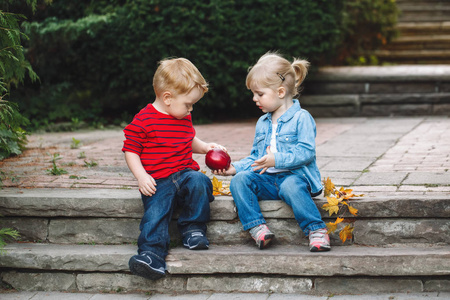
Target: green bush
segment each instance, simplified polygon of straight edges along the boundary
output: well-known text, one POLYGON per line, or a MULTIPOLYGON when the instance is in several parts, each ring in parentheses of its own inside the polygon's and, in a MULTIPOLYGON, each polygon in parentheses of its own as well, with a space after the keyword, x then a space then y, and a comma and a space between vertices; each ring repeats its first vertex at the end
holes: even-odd
POLYGON ((24 126, 28 125, 29 121, 18 112, 17 104, 7 101, 0 99, 0 160, 8 157, 12 155, 17 155, 21 153, 27 141, 26 137, 26 133, 23 129, 24 126))
POLYGON ((114 123, 129 122, 134 114, 147 103, 153 101, 152 77, 159 60, 168 57, 186 57, 196 65, 210 84, 210 92, 196 105, 193 113, 195 122, 256 116, 261 113, 250 100, 251 95, 244 85, 248 67, 267 51, 277 50, 289 57, 301 57, 310 60, 313 67, 329 64, 355 63, 368 50, 373 49, 391 38, 396 15, 395 2, 388 0, 220 0, 199 1, 185 0, 117 0, 81 1, 59 0, 37 12, 24 27, 31 40, 27 45, 27 56, 41 79, 42 84, 15 91, 26 116, 32 121, 34 128, 47 124, 75 119, 97 123, 114 123))
MULTIPOLYGON (((195 120, 213 120, 217 118, 230 118, 256 115, 260 113, 250 100, 251 96, 245 87, 245 77, 248 69, 261 55, 270 50, 279 50, 288 57, 297 56, 308 58, 315 66, 333 51, 340 36, 339 29, 341 1, 335 0, 277 0, 242 1, 222 0, 201 1, 181 0, 135 0, 131 1, 102 1, 103 7, 90 8, 88 1, 82 1, 86 15, 77 19, 65 18, 66 12, 61 12, 63 19, 57 14, 45 17, 43 21, 26 23, 26 32, 31 39, 28 45, 28 56, 41 80, 42 85, 16 91, 26 115, 34 122, 48 123, 69 120, 69 116, 85 120, 111 122, 128 121, 146 103, 153 101, 154 96, 151 82, 158 61, 166 57, 186 57, 196 65, 210 84, 210 92, 196 105, 193 113, 195 120)), ((54 3, 71 5, 72 1, 61 0, 54 3)), ((43 12, 38 12, 35 18, 42 18, 43 12)))
MULTIPOLYGON (((7 95, 11 85, 16 86, 24 80, 26 74, 28 74, 31 80, 36 80, 37 76, 32 69, 30 64, 25 58, 22 44, 22 39, 27 37, 20 30, 19 24, 23 16, 6 11, 10 1, 5 1, 0 4, 0 103, 0 160, 12 155, 20 154, 26 142, 26 133, 22 128, 28 124, 28 120, 20 114, 16 103, 4 100, 7 95)), ((27 0, 25 4, 34 5, 36 1, 31 0, 27 0)))
POLYGON ((377 58, 371 52, 388 43, 398 35, 398 31, 395 27, 399 12, 394 0, 346 0, 344 3, 344 8, 342 12, 341 37, 341 41, 336 52, 337 54, 333 59, 334 64, 344 64, 357 65, 378 64, 377 58))

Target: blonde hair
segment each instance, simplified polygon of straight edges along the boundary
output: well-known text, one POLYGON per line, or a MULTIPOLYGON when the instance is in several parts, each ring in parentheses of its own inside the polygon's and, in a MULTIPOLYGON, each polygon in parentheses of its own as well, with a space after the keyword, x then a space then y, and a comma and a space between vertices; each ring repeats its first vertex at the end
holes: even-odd
POLYGON ((156 94, 158 96, 165 91, 170 91, 178 95, 181 94, 187 94, 197 87, 205 94, 208 90, 208 84, 198 69, 187 58, 173 58, 161 60, 153 78, 153 87, 156 94))
POLYGON ((282 86, 286 89, 288 95, 295 96, 299 94, 301 90, 300 85, 304 80, 308 72, 309 62, 303 59, 294 58, 292 63, 276 52, 268 52, 259 59, 255 65, 249 68, 246 80, 246 85, 249 90, 252 85, 273 89, 274 90, 282 86))

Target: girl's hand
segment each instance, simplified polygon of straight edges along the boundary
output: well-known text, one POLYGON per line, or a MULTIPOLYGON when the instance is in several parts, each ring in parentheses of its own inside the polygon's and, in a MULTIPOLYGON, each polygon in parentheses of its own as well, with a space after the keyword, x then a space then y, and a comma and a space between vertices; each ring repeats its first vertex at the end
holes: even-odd
POLYGON ((270 167, 275 167, 275 158, 274 154, 270 151, 270 147, 269 145, 266 149, 267 155, 266 155, 259 159, 254 162, 251 166, 256 168, 253 169, 253 171, 256 171, 262 169, 260 173, 258 174, 262 174, 270 167))
POLYGON ((138 179, 139 191, 143 194, 147 196, 151 196, 155 194, 156 192, 156 182, 154 178, 148 174, 146 174, 139 178, 138 179))
POLYGON ((236 170, 234 166, 230 164, 230 166, 226 171, 225 169, 221 170, 215 170, 211 171, 214 175, 227 176, 234 175, 236 174, 236 170))

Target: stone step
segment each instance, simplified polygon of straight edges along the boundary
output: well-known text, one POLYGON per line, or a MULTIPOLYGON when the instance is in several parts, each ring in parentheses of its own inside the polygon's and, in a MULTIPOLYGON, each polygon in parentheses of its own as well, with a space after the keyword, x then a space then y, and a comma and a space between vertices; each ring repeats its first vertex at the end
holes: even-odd
POLYGON ((405 36, 411 36, 434 35, 446 35, 450 34, 450 21, 446 22, 399 22, 396 27, 397 27, 400 33, 400 37, 405 36))
POLYGON ((434 115, 450 113, 450 65, 429 66, 413 65, 403 65, 401 66, 386 66, 380 67, 376 66, 360 67, 324 67, 307 79, 302 97, 302 106, 315 116, 325 117, 346 116, 367 116, 418 115, 434 115))
POLYGON ((395 51, 408 50, 410 51, 415 50, 422 50, 426 49, 433 50, 439 50, 450 49, 450 35, 425 35, 419 36, 401 36, 396 39, 385 47, 384 50, 397 50, 395 51))
POLYGON ((427 49, 423 50, 401 50, 397 51, 389 50, 381 50, 375 51, 375 55, 377 56, 379 60, 386 61, 393 60, 397 61, 404 60, 412 61, 410 60, 425 61, 443 61, 450 60, 450 53, 447 49, 443 50, 439 49, 435 50, 436 49, 427 49))
MULTIPOLYGON (((36 241, 54 243, 112 244, 135 243, 139 232, 139 225, 142 214, 142 205, 137 192, 130 190, 72 190, 50 189, 18 190, 10 189, 0 194, 0 212, 3 216, 2 226, 15 228, 21 233, 23 241, 36 241)), ((358 211, 358 218, 348 214, 341 215, 356 221, 352 239, 345 244, 381 245, 409 243, 422 243, 426 244, 439 243, 445 244, 450 242, 450 196, 414 196, 410 195, 406 197, 378 194, 372 194, 351 202, 358 211)), ((208 225, 208 237, 212 243, 222 245, 254 244, 248 233, 243 231, 234 207, 233 199, 229 196, 219 196, 211 205, 211 221, 208 225)), ((261 209, 271 229, 277 235, 274 243, 282 245, 307 245, 308 241, 300 230, 291 210, 284 202, 273 200, 262 200, 261 209)), ((325 221, 335 221, 321 207, 327 202, 323 197, 317 197, 316 203, 325 221)), ((170 232, 174 244, 181 243, 174 220, 170 232)), ((331 235, 332 245, 342 245, 337 232, 331 235)))
POLYGON ((166 293, 199 292, 258 292, 319 294, 328 293, 358 294, 362 293, 399 292, 447 291, 450 278, 450 246, 415 247, 365 247, 361 246, 335 247, 329 252, 319 253, 310 253, 307 247, 277 245, 262 251, 253 246, 220 246, 212 245, 208 251, 192 251, 182 248, 171 249, 167 259, 168 277, 157 281, 149 281, 130 274, 127 267, 128 260, 136 251, 136 247, 131 245, 65 245, 20 243, 7 245, 5 254, 0 256, 1 275, 2 281, 19 290, 47 290, 89 292, 98 291, 152 291, 166 293))

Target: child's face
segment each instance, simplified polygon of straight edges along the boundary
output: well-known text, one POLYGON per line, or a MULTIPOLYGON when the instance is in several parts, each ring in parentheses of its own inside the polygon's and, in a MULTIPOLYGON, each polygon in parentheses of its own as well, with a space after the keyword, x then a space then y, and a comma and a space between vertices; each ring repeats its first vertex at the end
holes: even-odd
POLYGON ((190 114, 193 109, 193 105, 201 99, 203 95, 199 88, 193 88, 192 91, 186 94, 182 94, 174 96, 172 95, 169 105, 167 107, 167 113, 172 116, 178 119, 181 119, 185 117, 190 114))
POLYGON ((277 110, 282 104, 282 102, 278 96, 277 92, 270 88, 262 88, 255 85, 251 85, 251 90, 253 94, 253 100, 258 107, 260 109, 265 113, 269 112, 273 112, 277 110))

